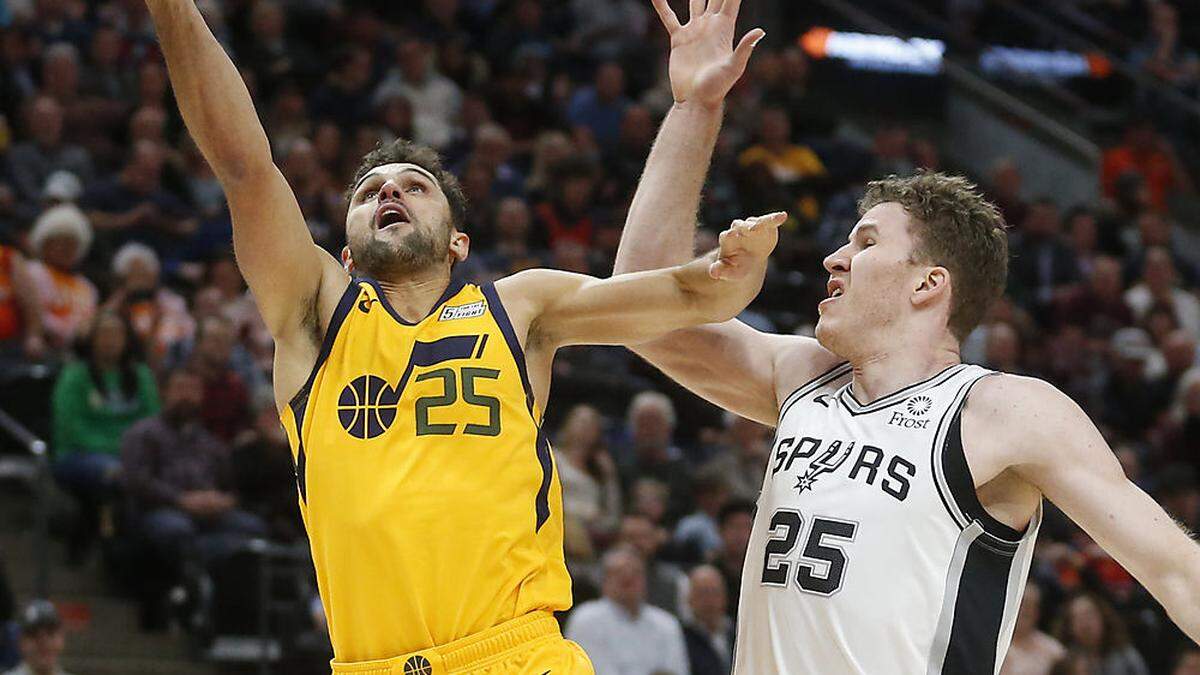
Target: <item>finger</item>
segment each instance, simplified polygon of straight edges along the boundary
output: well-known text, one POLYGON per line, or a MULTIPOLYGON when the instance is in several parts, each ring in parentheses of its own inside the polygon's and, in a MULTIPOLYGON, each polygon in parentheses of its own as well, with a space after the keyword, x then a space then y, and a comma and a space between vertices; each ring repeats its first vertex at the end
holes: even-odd
POLYGON ((652 0, 652 3, 661 21, 667 30, 668 34, 672 34, 681 27, 680 23, 675 13, 670 6, 667 0, 652 0))
POLYGON ((757 217, 754 219, 756 223, 760 223, 770 227, 778 227, 787 221, 788 215, 786 212, 781 211, 757 217))
POLYGON ((689 0, 689 22, 696 19, 704 12, 705 0, 689 0))
MULTIPOLYGON (((748 32, 739 42, 730 58, 732 64, 739 76, 745 69, 752 53, 757 44, 765 37, 765 32, 759 27, 748 32)), ((728 3, 736 0, 727 0, 728 3)))
POLYGON ((719 259, 710 264, 709 269, 710 276, 714 279, 722 280, 732 278, 735 274, 735 265, 731 262, 725 259, 719 259))
POLYGON ((706 13, 711 14, 716 14, 720 12, 722 8, 724 0, 708 0, 707 8, 706 9, 706 13))
POLYGON ((723 0, 720 10, 722 14, 732 17, 736 19, 738 12, 740 8, 741 0, 723 0))

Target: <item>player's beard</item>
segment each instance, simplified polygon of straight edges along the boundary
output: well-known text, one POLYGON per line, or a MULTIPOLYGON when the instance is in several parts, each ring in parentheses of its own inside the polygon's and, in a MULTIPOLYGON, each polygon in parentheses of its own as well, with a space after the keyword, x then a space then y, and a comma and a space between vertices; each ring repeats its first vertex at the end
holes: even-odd
POLYGON ((363 274, 376 279, 393 279, 410 276, 445 262, 449 251, 449 232, 442 228, 437 232, 432 232, 415 225, 397 242, 387 240, 376 233, 366 241, 351 242, 349 246, 355 268, 363 274))

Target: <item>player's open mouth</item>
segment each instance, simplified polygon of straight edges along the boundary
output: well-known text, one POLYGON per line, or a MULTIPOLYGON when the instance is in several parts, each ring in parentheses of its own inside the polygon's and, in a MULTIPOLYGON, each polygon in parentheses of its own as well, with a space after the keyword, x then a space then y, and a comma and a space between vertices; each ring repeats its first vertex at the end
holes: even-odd
POLYGON ((380 206, 377 210, 375 216, 375 223, 378 231, 393 225, 411 222, 408 211, 403 205, 396 203, 390 203, 380 206))

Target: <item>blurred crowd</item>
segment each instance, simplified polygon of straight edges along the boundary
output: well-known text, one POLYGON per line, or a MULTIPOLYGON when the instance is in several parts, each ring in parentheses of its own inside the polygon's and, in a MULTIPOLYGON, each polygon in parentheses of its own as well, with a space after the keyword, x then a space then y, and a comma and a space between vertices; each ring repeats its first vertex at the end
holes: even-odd
MULTIPOLYGON (((231 224, 220 187, 181 125, 143 0, 0 0, 0 372, 17 381, 29 364, 45 364, 54 377, 40 404, 51 439, 56 483, 80 505, 67 535, 70 561, 83 562, 107 539, 133 536, 142 542, 144 626, 163 625, 163 600, 188 567, 205 567, 251 536, 302 542, 290 456, 270 392, 272 344, 230 252, 231 224)), ((408 137, 441 150, 470 198, 471 257, 455 274, 485 282, 535 265, 609 275, 624 216, 658 124, 671 102, 664 35, 647 0, 423 0, 402 8, 348 0, 198 0, 199 9, 241 70, 316 242, 336 254, 343 245, 344 189, 360 157, 382 141, 408 137)), ((1100 426, 1129 476, 1193 531, 1200 526, 1200 231, 1169 208, 1193 186, 1152 115, 1131 121, 1122 140, 1105 152, 1096 203, 1058 205, 1052 186, 1023 185, 1021 165, 1005 159, 977 179, 1006 215, 1012 251, 1009 292, 963 345, 964 361, 1047 379, 1071 395, 1100 426)), ((578 601, 564 625, 605 673, 728 673, 742 565, 772 430, 704 405, 620 348, 571 348, 559 356, 549 417, 564 491, 567 554, 578 601)), ((924 168, 946 170, 936 139, 894 122, 847 134, 810 75, 816 68, 793 43, 807 25, 767 25, 768 36, 730 98, 702 208, 698 248, 707 248, 733 217, 782 209, 790 213, 763 294, 741 319, 763 330, 809 333, 824 286, 820 260, 846 238, 865 179, 924 168)), ((1049 508, 1006 673, 1198 673, 1200 659, 1145 591, 1064 516, 1049 508)), ((1195 84, 1196 53, 1161 36, 1168 2, 1096 3, 1138 13, 1152 73, 1195 84)))

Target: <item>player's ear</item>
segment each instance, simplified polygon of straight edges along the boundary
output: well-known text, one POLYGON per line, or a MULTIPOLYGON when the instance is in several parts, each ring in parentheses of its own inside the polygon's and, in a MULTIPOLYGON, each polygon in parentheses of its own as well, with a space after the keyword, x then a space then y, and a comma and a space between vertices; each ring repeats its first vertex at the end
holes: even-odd
POLYGON ((450 243, 450 254, 454 262, 462 262, 468 259, 470 240, 468 235, 452 229, 450 243))
POLYGON ((354 269, 354 263, 351 256, 351 252, 348 245, 342 248, 341 259, 343 266, 347 273, 353 273, 354 269))
POLYGON ((913 294, 913 304, 918 305, 926 305, 937 300, 950 290, 950 275, 946 268, 939 266, 929 267, 925 272, 913 294))

